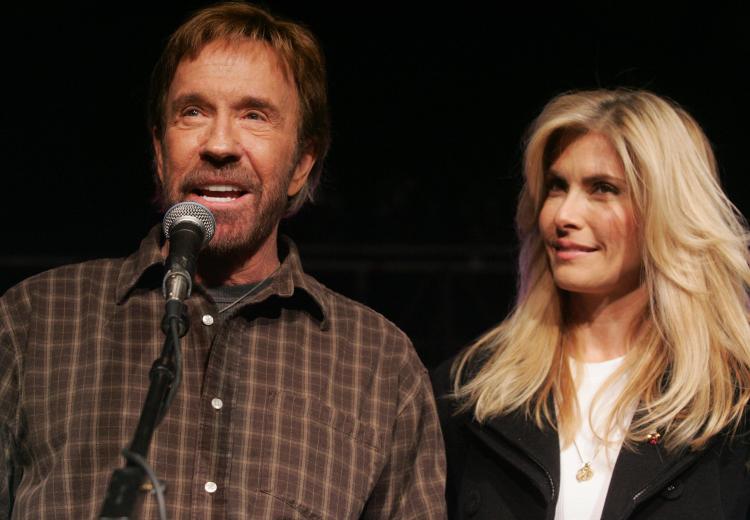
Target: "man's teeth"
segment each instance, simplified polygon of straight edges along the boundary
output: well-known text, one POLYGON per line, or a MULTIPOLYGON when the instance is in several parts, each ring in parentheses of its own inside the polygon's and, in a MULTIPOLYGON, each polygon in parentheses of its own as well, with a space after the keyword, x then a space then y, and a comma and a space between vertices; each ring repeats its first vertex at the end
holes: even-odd
POLYGON ((235 186, 227 185, 208 185, 197 190, 199 195, 207 201, 210 202, 230 202, 242 195, 242 191, 235 186))
POLYGON ((203 195, 202 198, 210 202, 228 202, 232 201, 236 199, 236 197, 218 197, 203 195))
POLYGON ((224 185, 209 185, 202 188, 203 191, 216 192, 239 191, 236 186, 224 185))

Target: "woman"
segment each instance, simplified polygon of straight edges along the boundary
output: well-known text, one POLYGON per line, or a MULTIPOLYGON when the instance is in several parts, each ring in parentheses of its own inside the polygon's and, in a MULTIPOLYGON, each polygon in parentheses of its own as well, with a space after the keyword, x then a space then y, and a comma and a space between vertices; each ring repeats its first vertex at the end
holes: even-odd
POLYGON ((749 443, 744 415, 750 399, 750 327, 748 323, 748 236, 743 218, 722 192, 711 147, 696 122, 680 107, 647 91, 601 90, 561 95, 549 103, 531 127, 524 158, 524 185, 516 215, 521 242, 519 295, 511 315, 434 374, 449 460, 448 499, 453 518, 581 519, 616 518, 750 518, 749 443))

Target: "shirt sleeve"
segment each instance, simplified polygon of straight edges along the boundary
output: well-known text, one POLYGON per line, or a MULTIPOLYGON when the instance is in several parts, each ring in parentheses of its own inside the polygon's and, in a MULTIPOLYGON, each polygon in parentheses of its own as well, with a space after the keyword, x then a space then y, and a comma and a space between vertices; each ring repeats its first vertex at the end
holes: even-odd
POLYGON ((362 519, 447 519, 444 494, 445 478, 445 459, 443 441, 436 411, 434 398, 426 372, 420 363, 419 368, 411 367, 411 373, 406 376, 408 383, 408 392, 400 407, 393 431, 386 464, 366 505, 362 519))
POLYGON ((24 298, 13 298, 21 290, 17 288, 11 290, 0 299, 0 520, 10 518, 13 505, 13 492, 20 478, 21 469, 15 462, 17 458, 16 440, 19 428, 19 396, 21 363, 18 346, 21 338, 25 335, 26 325, 21 318, 24 298))

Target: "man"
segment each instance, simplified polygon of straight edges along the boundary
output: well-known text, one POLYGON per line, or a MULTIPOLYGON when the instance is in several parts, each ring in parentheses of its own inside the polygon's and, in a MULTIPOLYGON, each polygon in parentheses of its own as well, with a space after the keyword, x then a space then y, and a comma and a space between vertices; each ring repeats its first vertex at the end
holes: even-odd
MULTIPOLYGON (((173 34, 154 72, 150 110, 158 181, 165 206, 190 199, 206 205, 216 217, 216 235, 199 259, 194 294, 186 301, 192 326, 182 341, 183 377, 181 388, 154 437, 147 461, 166 484, 169 518, 444 518, 444 460, 442 443, 427 375, 405 335, 376 313, 333 292, 303 273, 294 244, 276 236, 280 219, 295 212, 313 193, 329 143, 324 71, 319 47, 309 32, 250 5, 221 4, 198 12, 173 34)), ((130 442, 148 386, 148 369, 161 350, 163 260, 168 248, 155 228, 129 259, 91 261, 42 273, 9 290, 0 301, 0 431, 6 463, 3 467, 0 518, 92 518, 98 515, 112 470, 123 465, 119 452, 130 442)), ((140 517, 155 518, 156 500, 145 499, 140 517)))

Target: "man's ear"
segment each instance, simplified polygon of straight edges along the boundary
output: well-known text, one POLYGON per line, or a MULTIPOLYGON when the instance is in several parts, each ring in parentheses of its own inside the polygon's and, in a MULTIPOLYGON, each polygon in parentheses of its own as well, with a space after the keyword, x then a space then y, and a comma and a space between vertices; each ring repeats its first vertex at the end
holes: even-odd
POLYGON ((317 156, 312 147, 307 147, 301 154, 293 171, 287 191, 287 194, 290 198, 298 194, 299 192, 305 184, 317 160, 317 156))
POLYGON ((156 170, 156 174, 161 184, 163 184, 163 157, 162 142, 158 134, 156 127, 152 127, 152 142, 154 153, 156 170))

